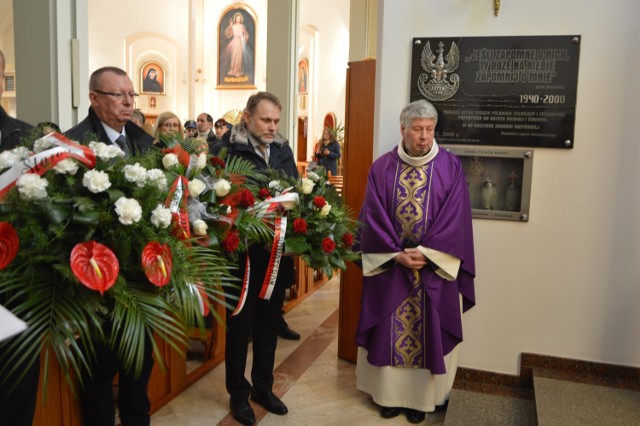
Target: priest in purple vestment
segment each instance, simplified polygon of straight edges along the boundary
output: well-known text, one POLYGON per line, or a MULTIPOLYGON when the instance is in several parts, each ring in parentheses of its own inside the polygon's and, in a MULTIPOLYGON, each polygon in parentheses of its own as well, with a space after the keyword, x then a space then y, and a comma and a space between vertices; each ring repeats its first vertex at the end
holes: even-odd
POLYGON ((360 213, 361 228, 360 243, 364 279, 361 310, 356 338, 358 347, 357 388, 370 394, 381 409, 381 415, 387 419, 405 411, 409 421, 415 423, 423 421, 426 414, 446 405, 456 372, 459 346, 463 339, 461 314, 475 305, 474 286, 475 269, 471 213, 467 184, 460 160, 454 155, 439 147, 433 136, 438 119, 436 109, 428 101, 420 100, 406 106, 399 115, 402 138, 398 146, 376 160, 370 169, 364 204, 360 213))

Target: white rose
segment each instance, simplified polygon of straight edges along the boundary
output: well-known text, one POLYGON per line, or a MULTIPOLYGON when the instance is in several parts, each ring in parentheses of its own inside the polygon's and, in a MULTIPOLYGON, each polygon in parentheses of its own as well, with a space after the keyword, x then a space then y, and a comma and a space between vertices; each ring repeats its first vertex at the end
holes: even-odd
POLYGON ((193 229, 195 235, 202 236, 206 235, 208 227, 205 221, 201 220, 202 219, 198 219, 194 221, 192 225, 193 229))
POLYGON ((66 174, 75 175, 79 168, 78 164, 75 160, 67 158, 61 161, 54 166, 53 169, 56 173, 62 174, 66 174))
POLYGON ((202 180, 196 179, 192 179, 188 184, 188 188, 190 195, 194 198, 198 198, 201 193, 203 192, 206 187, 206 185, 202 180))
POLYGON ((151 220, 152 224, 158 228, 164 229, 168 227, 171 223, 172 217, 170 209, 166 208, 160 204, 152 211, 151 220))
POLYGON ((283 201, 281 204, 284 209, 286 210, 290 210, 296 207, 297 203, 296 201, 283 201))
POLYGON ((173 167, 178 165, 179 163, 177 155, 172 153, 169 153, 164 156, 162 160, 163 165, 167 170, 173 167))
POLYGON ((123 170, 125 178, 128 181, 134 183, 139 187, 144 187, 146 182, 147 174, 147 170, 142 166, 138 162, 132 165, 128 165, 124 166, 123 170))
POLYGON ((204 169, 207 163, 207 157, 206 153, 200 153, 198 157, 196 166, 198 170, 200 170, 204 169))
POLYGON ((130 225, 140 220, 142 215, 142 209, 138 201, 132 198, 120 197, 115 203, 115 210, 119 217, 120 222, 125 225, 130 225))
POLYGON ((35 174, 28 173, 20 176, 16 182, 18 189, 21 198, 28 201, 42 199, 47 196, 46 188, 48 185, 48 181, 35 174))
POLYGON ((167 180, 166 176, 162 170, 158 169, 152 169, 147 171, 146 176, 146 181, 151 184, 155 185, 159 189, 164 191, 167 187, 167 180))
POLYGON ((13 166, 19 161, 20 161, 20 157, 15 153, 11 151, 5 151, 1 153, 0 154, 0 170, 3 169, 9 168, 13 166))
POLYGON ((303 178, 301 180, 301 186, 303 194, 310 194, 314 188, 315 184, 311 179, 303 178))
POLYGON ((226 195, 230 192, 231 186, 230 182, 225 179, 219 179, 214 185, 214 190, 216 194, 218 197, 222 197, 226 195))
POLYGON ((94 170, 90 170, 84 173, 82 184, 90 191, 94 193, 98 193, 107 190, 111 185, 108 174, 102 171, 94 170))
POLYGON ((322 217, 326 217, 329 213, 331 209, 331 205, 328 203, 326 203, 322 208, 319 214, 321 218, 322 217))

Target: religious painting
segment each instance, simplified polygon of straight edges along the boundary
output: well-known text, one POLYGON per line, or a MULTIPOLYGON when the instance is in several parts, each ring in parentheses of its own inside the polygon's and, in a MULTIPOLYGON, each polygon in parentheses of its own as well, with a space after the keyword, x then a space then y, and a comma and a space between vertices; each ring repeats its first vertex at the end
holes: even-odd
POLYGON ((255 71, 257 23, 254 12, 247 6, 242 4, 235 4, 222 12, 218 25, 218 80, 217 88, 222 89, 255 89, 255 71))
POLYGON ((165 70, 158 62, 147 62, 141 67, 140 74, 141 89, 140 91, 142 94, 165 95, 165 70))
POLYGON ((302 95, 308 93, 309 76, 309 63, 307 58, 299 60, 298 69, 298 93, 302 95))

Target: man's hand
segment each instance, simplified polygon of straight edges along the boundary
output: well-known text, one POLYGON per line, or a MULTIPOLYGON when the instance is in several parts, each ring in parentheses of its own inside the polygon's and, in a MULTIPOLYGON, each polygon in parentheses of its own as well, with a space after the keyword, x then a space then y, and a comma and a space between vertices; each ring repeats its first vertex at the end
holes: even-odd
POLYGON ((397 263, 403 266, 413 270, 419 270, 423 268, 427 263, 427 261, 423 254, 416 248, 405 248, 404 251, 395 256, 394 259, 397 263))

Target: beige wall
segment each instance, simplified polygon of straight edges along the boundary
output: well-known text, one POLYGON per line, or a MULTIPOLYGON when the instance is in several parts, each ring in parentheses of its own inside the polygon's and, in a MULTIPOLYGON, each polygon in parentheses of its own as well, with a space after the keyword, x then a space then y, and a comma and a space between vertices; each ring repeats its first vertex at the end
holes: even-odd
POLYGON ((465 316, 465 340, 460 361, 464 367, 516 374, 519 353, 528 352, 640 367, 640 267, 640 196, 637 167, 640 150, 636 121, 640 111, 637 101, 640 96, 637 72, 640 66, 639 28, 636 22, 640 7, 636 0, 584 2, 580 0, 535 0, 503 1, 499 16, 494 18, 491 1, 459 2, 432 0, 408 0, 401 9, 395 1, 380 0, 377 71, 376 134, 378 155, 392 148, 399 140, 398 113, 408 100, 412 37, 437 36, 561 35, 576 34, 582 35, 574 150, 535 149, 530 216, 528 224, 476 219, 474 225, 477 273, 477 306, 465 316))

